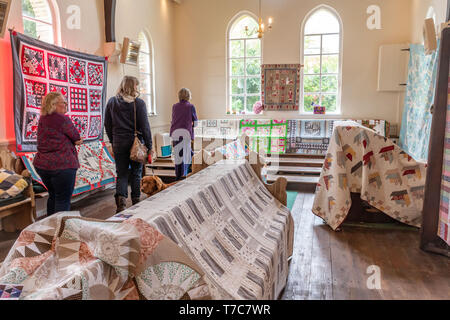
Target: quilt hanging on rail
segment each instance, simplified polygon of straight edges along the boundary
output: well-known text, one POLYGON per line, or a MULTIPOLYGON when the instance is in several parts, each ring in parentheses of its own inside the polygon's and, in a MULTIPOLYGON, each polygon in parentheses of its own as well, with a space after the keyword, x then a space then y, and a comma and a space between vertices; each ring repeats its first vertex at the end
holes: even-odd
POLYGON ((103 140, 103 118, 106 101, 106 91, 107 65, 105 57, 96 56, 73 51, 43 42, 13 31, 11 35, 11 40, 14 68, 14 110, 16 145, 17 152, 35 152, 37 147, 37 130, 43 98, 48 92, 61 92, 68 103, 68 111, 67 115, 78 129, 82 138, 87 141, 103 140))

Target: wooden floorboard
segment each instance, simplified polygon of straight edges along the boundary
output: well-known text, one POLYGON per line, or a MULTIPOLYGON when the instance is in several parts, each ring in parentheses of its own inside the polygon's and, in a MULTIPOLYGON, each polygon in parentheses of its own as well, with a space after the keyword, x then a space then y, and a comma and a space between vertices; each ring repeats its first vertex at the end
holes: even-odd
MULTIPOLYGON (((294 237, 294 252, 291 260, 287 285, 280 298, 284 300, 294 300, 314 299, 321 300, 332 299, 337 300, 360 299, 450 299, 450 258, 425 252, 419 249, 420 233, 417 228, 395 229, 387 229, 347 226, 343 226, 339 232, 334 231, 319 218, 311 212, 314 199, 314 193, 298 193, 292 209, 292 214, 295 226, 294 237), (368 266, 379 266, 381 274, 381 290, 372 290, 367 287, 367 281, 370 276, 367 272, 368 266)), ((114 190, 110 189, 93 195, 74 204, 71 210, 78 211, 85 217, 100 219, 106 219, 115 214, 114 190)), ((0 232, 0 263, 4 259, 20 233, 0 232)), ((130 199, 127 206, 131 206, 130 199)))

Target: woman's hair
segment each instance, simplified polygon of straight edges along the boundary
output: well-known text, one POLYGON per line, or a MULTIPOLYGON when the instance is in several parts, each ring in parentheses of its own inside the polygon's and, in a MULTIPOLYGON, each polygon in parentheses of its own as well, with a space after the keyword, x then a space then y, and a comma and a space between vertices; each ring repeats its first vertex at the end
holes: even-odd
POLYGON ((184 100, 186 101, 190 101, 191 97, 191 93, 189 89, 185 88, 183 88, 178 92, 178 96, 180 101, 184 100))
POLYGON ((60 98, 64 99, 63 95, 59 92, 51 92, 46 95, 43 100, 40 113, 41 113, 41 116, 50 115, 55 112, 56 108, 56 103, 58 99, 59 98, 60 98))
POLYGON ((117 93, 118 94, 122 96, 126 96, 136 98, 140 95, 139 91, 135 88, 139 86, 139 81, 136 77, 132 76, 124 76, 117 93))

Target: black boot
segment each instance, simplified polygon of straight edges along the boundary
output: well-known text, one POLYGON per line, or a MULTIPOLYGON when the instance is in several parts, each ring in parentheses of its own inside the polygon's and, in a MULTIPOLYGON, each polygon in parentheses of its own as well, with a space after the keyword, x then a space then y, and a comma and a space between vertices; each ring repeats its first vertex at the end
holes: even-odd
POLYGON ((134 205, 140 202, 140 198, 132 198, 132 205, 134 205))
POLYGON ((116 205, 117 209, 116 208, 116 213, 120 213, 120 212, 125 210, 126 208, 126 198, 121 196, 115 196, 116 205))

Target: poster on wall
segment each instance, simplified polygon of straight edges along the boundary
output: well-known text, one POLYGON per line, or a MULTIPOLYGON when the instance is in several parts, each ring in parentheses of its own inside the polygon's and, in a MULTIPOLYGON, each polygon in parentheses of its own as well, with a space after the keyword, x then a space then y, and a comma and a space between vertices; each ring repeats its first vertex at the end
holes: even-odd
POLYGON ((300 84, 300 76, 301 64, 263 64, 262 67, 261 85, 262 91, 262 102, 264 110, 273 111, 294 111, 299 110, 300 84))
POLYGON ((8 15, 10 7, 11 1, 12 0, 0 0, 0 38, 3 38, 4 34, 6 30, 7 24, 8 15))
POLYGON ((11 32, 11 39, 14 68, 14 110, 16 145, 17 152, 35 152, 37 147, 37 130, 43 98, 48 92, 61 92, 68 104, 68 111, 67 115, 72 121, 80 133, 85 142, 103 140, 103 131, 104 111, 106 104, 106 91, 107 65, 105 57, 98 56, 77 52, 46 43, 16 32, 11 32))

